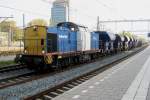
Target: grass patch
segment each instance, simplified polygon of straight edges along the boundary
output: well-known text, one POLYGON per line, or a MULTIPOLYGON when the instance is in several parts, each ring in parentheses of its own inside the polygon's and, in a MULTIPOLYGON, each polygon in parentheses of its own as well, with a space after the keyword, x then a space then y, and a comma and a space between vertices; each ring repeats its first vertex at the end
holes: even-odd
POLYGON ((0 61, 0 68, 10 65, 17 64, 13 61, 0 61))

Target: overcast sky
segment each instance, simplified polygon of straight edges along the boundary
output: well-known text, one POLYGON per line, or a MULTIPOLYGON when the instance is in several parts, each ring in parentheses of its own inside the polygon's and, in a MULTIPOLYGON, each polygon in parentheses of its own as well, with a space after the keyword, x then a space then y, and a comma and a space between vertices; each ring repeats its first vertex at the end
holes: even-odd
MULTIPOLYGON (((121 19, 150 19, 150 12, 149 14, 150 6, 150 0, 70 0, 70 6, 71 12, 70 17, 71 15, 71 21, 81 24, 85 25, 91 28, 96 27, 97 16, 100 16, 100 20, 121 19)), ((25 13, 26 24, 27 23, 33 19, 36 18, 42 18, 48 21, 50 19, 51 11, 51 7, 52 5, 42 1, 43 0, 0 0, 0 16, 8 16, 12 15, 14 16, 13 20, 16 20, 18 26, 22 26, 22 13, 25 13), (22 10, 23 11, 12 10, 6 7, 14 8, 22 10)), ((139 23, 133 26, 132 28, 131 25, 129 23, 123 24, 118 24, 117 28, 115 24, 105 25, 112 30, 128 29, 129 30, 134 28, 137 29, 137 28, 140 30, 147 29, 147 23, 142 23, 144 24, 139 23)), ((48 0, 52 2, 54 0, 48 0)))

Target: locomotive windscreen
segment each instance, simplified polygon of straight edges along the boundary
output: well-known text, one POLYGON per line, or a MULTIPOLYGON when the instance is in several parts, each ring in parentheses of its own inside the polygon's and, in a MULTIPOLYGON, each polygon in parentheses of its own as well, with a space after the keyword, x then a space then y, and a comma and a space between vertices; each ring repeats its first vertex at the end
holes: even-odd
POLYGON ((58 51, 57 50, 57 34, 48 33, 47 36, 47 52, 49 53, 58 51))

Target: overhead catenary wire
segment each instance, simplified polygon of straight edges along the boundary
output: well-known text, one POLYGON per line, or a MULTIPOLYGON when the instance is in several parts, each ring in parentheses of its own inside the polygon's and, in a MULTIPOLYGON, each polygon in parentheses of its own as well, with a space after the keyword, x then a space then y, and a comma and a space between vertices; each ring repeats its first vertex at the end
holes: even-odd
POLYGON ((133 19, 135 20, 131 19, 127 19, 123 20, 110 20, 100 21, 100 23, 112 23, 117 22, 115 23, 120 23, 133 22, 150 22, 150 19, 133 19))
POLYGON ((110 7, 109 7, 105 4, 98 0, 95 0, 96 2, 105 7, 110 9, 110 7))
POLYGON ((36 12, 34 12, 26 10, 16 8, 3 5, 0 5, 0 8, 4 8, 17 11, 26 13, 34 15, 37 15, 45 17, 49 17, 49 15, 43 14, 36 12))
MULTIPOLYGON (((86 12, 82 12, 82 13, 73 8, 74 7, 68 6, 70 7, 70 11, 73 10, 75 10, 79 13, 86 16, 87 17, 93 20, 95 20, 96 17, 90 16, 91 15, 84 13, 86 12)), ((53 2, 54 1, 44 0, 40 0, 46 3, 52 4, 53 2)), ((68 1, 69 1, 70 0, 68 0, 68 1)))
POLYGON ((8 19, 10 18, 14 18, 12 17, 6 17, 5 19, 0 22, 0 25, 8 19))
POLYGON ((82 14, 80 15, 84 15, 89 18, 93 20, 95 20, 96 17, 90 15, 84 12, 80 12, 72 7, 70 9, 72 12, 73 10, 76 11, 76 12, 82 14))
MULTIPOLYGON (((45 15, 40 13, 34 12, 29 11, 25 10, 12 7, 1 5, 0 6, 2 8, 4 8, 13 10, 26 13, 29 13, 34 15, 38 15, 46 17, 51 17, 49 15, 45 15)), ((83 13, 77 12, 79 13, 86 16, 87 17, 93 20, 95 20, 95 18, 94 17, 89 15, 85 13, 83 13)))
MULTIPOLYGON (((33 15, 37 15, 45 17, 50 17, 50 15, 43 14, 36 12, 26 10, 20 9, 17 8, 4 5, 0 5, 1 8, 4 8, 13 10, 25 13, 28 13, 33 15)), ((77 13, 79 13, 83 15, 84 15, 90 19, 94 21, 96 21, 96 15, 95 17, 90 15, 91 14, 88 14, 84 12, 77 11, 77 13)), ((108 8, 110 8, 110 7, 103 3, 101 3, 102 5, 108 8)), ((97 0, 95 0, 99 2, 101 1, 97 0)))
POLYGON ((110 11, 113 15, 114 13, 118 16, 120 16, 120 18, 125 19, 125 18, 119 15, 117 9, 107 5, 101 1, 99 0, 95 0, 97 3, 110 10, 110 11))
POLYGON ((112 11, 112 10, 116 10, 115 9, 107 5, 101 1, 99 0, 95 0, 97 3, 106 8, 112 11))
POLYGON ((0 20, 0 24, 6 21, 7 19, 12 18, 14 17, 12 15, 8 17, 0 17, 0 19, 5 19, 1 21, 0 20))

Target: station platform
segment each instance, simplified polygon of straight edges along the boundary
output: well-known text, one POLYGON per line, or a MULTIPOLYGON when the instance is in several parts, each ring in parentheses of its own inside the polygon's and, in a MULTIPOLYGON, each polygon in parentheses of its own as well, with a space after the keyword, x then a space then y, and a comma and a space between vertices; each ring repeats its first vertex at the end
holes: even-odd
POLYGON ((150 46, 146 48, 146 49, 139 53, 134 56, 133 56, 126 60, 103 72, 87 81, 72 89, 60 95, 53 99, 54 100, 150 100, 150 76, 150 46))

